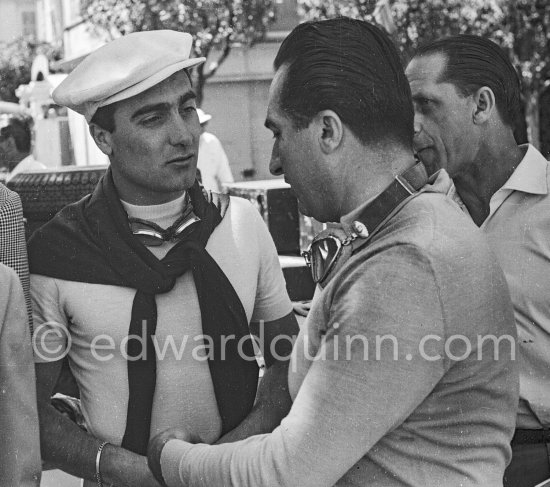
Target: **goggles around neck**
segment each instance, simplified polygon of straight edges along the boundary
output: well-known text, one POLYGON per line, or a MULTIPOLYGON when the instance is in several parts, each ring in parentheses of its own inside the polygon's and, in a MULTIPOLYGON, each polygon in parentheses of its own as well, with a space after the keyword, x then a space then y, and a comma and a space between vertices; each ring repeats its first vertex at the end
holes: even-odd
POLYGON ((185 209, 183 214, 169 227, 164 229, 155 223, 150 221, 137 218, 129 218, 128 221, 133 235, 144 245, 149 247, 160 246, 164 243, 181 239, 193 232, 196 226, 195 224, 202 220, 194 214, 192 203, 187 195, 185 209))
POLYGON ((324 232, 314 238, 308 250, 301 253, 304 258, 308 267, 310 267, 313 280, 315 284, 322 284, 334 269, 337 262, 343 253, 345 247, 350 245, 357 237, 356 233, 342 239, 337 235, 331 233, 326 235, 324 232))
POLYGON ((349 235, 340 228, 339 232, 335 229, 323 232, 314 238, 308 250, 302 253, 307 265, 310 267, 314 283, 322 286, 333 271, 340 264, 339 260, 347 260, 341 258, 349 245, 348 259, 356 249, 362 246, 382 227, 385 222, 399 211, 428 181, 427 174, 423 164, 419 162, 412 167, 395 177, 392 183, 370 203, 366 207, 356 218, 352 225, 352 231, 349 235), (361 242, 355 246, 351 244, 358 238, 362 238, 361 242))

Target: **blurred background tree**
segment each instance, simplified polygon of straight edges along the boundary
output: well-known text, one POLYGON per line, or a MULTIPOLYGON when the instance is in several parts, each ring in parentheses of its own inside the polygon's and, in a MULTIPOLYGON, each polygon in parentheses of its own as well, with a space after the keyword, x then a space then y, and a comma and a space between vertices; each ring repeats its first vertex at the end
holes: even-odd
POLYGON ((522 79, 522 92, 525 116, 518 124, 516 135, 518 142, 525 142, 527 133, 531 143, 540 148, 540 132, 539 105, 540 99, 550 83, 550 0, 336 0, 298 0, 299 14, 302 20, 324 19, 342 15, 367 20, 379 24, 390 34, 401 51, 405 64, 419 45, 425 42, 446 36, 460 34, 475 34, 490 38, 507 50, 522 79))
POLYGON ((163 29, 171 29, 190 33, 194 39, 194 55, 208 58, 207 62, 196 69, 196 80, 197 102, 200 107, 202 102, 204 84, 217 70, 230 53, 233 46, 238 45, 250 46, 264 37, 268 26, 275 18, 274 0, 83 0, 82 5, 82 14, 95 28, 97 32, 111 38, 137 31, 163 29))
POLYGON ((31 80, 31 66, 35 58, 39 54, 44 54, 51 61, 56 60, 60 58, 60 48, 43 42, 38 43, 33 38, 25 37, 21 37, 10 43, 0 43, 0 100, 17 103, 18 99, 15 92, 19 85, 24 84, 28 84, 31 80))

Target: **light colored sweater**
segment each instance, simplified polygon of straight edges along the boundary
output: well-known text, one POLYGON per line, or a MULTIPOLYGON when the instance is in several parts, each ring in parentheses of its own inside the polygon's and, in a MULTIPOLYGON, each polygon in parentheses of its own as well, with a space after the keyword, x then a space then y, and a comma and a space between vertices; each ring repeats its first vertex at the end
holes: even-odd
POLYGON ((316 298, 296 343, 289 372, 289 386, 294 402, 289 414, 274 432, 231 444, 211 446, 171 440, 165 445, 161 460, 163 474, 169 486, 308 487, 351 486, 387 487, 502 486, 503 471, 510 459, 510 440, 513 434, 518 396, 518 372, 510 354, 516 339, 512 308, 504 277, 478 228, 449 200, 441 194, 423 194, 413 200, 374 237, 371 243, 351 258, 316 298), (498 357, 494 350, 494 342, 486 336, 501 338, 498 357))

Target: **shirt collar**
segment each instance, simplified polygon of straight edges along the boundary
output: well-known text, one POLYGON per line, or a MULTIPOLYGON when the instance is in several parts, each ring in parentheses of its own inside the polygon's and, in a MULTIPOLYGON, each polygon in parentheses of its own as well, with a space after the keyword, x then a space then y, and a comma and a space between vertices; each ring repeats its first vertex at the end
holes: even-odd
POLYGON ((540 152, 533 146, 529 144, 524 144, 519 147, 526 150, 525 155, 520 163, 511 176, 501 188, 503 190, 510 190, 519 191, 532 194, 548 194, 548 180, 547 176, 548 168, 548 162, 540 152))
POLYGON ((137 205, 131 204, 125 201, 121 200, 122 205, 129 217, 153 221, 157 224, 159 220, 168 220, 172 221, 181 215, 186 196, 186 191, 184 194, 174 200, 162 204, 150 205, 137 205))
POLYGON ((454 183, 445 169, 440 169, 429 177, 428 182, 422 189, 423 192, 432 193, 442 193, 448 195, 451 190, 454 189, 454 183))

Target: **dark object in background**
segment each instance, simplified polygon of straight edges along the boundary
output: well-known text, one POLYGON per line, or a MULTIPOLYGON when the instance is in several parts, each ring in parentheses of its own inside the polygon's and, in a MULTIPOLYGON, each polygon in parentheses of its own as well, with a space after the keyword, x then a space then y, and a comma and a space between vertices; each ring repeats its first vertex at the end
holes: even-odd
POLYGON ((312 298, 314 291, 314 285, 310 271, 301 255, 302 251, 307 250, 314 236, 323 229, 322 224, 299 213, 297 200, 289 185, 282 180, 276 179, 233 183, 224 185, 230 195, 246 198, 257 208, 268 227, 278 252, 289 295, 292 301, 308 300, 312 298))
POLYGON ((246 168, 241 171, 242 178, 246 181, 251 180, 255 176, 256 172, 257 171, 253 168, 246 168))
POLYGON ((287 291, 291 300, 296 301, 311 300, 313 296, 315 288, 310 269, 305 263, 303 257, 279 255, 279 258, 286 284, 287 291))
POLYGON ((249 200, 258 210, 266 223, 275 243, 278 253, 300 256, 300 237, 299 216, 297 200, 289 185, 281 180, 262 180, 233 183, 224 185, 232 196, 242 197, 249 200))
POLYGON ((550 159, 550 85, 541 93, 539 100, 539 115, 540 117, 539 122, 541 153, 548 159, 550 159))
POLYGON ((24 216, 27 221, 27 235, 29 236, 38 228, 48 221, 60 210, 65 206, 78 200, 92 192, 100 178, 105 172, 108 166, 102 165, 100 166, 72 166, 37 172, 20 173, 10 180, 8 187, 19 194, 22 202, 24 216))

